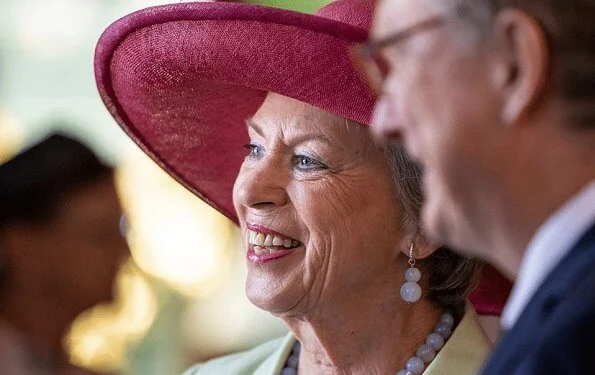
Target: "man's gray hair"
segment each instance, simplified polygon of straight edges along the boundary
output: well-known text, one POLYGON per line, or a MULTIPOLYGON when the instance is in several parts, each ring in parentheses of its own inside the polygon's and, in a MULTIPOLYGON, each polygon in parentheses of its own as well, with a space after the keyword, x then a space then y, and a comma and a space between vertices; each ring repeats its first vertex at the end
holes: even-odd
POLYGON ((547 40, 550 57, 550 72, 551 80, 549 84, 555 95, 564 102, 568 104, 565 115, 568 122, 577 128, 590 129, 595 129, 595 0, 459 0, 473 12, 483 14, 488 11, 492 20, 498 11, 505 8, 518 9, 523 11, 535 19, 541 26, 547 40))

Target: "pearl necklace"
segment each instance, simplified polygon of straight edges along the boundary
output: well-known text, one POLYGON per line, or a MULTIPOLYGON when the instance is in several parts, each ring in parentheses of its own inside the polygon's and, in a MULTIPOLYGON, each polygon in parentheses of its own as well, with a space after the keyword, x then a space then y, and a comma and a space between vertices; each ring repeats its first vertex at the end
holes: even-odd
MULTIPOLYGON (((432 362, 436 355, 442 348, 452 333, 454 322, 452 314, 448 313, 444 313, 432 332, 426 337, 426 341, 416 350, 416 355, 409 358, 406 362, 405 368, 397 372, 397 375, 419 375, 423 373, 427 366, 432 362)), ((299 356, 301 348, 301 344, 296 342, 286 362, 285 366, 282 370, 280 375, 297 375, 297 371, 299 363, 299 356)))

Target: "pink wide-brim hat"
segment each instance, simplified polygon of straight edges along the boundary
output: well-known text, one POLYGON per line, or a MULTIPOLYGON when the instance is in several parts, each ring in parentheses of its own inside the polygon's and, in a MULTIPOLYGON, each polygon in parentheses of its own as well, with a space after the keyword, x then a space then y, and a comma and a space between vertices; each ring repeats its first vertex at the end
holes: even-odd
MULTIPOLYGON (((256 112, 269 91, 305 102, 330 112, 366 125, 370 124, 375 98, 353 65, 350 56, 353 46, 368 38, 375 0, 339 0, 329 4, 313 15, 267 7, 237 3, 182 3, 148 8, 126 16, 110 25, 99 39, 95 56, 95 74, 100 95, 109 111, 129 137, 161 167, 192 192, 236 223, 237 219, 232 202, 233 184, 246 153, 244 145, 249 142, 244 121, 256 112)), ((509 283, 489 269, 472 301, 480 313, 498 315, 510 289, 509 283)))
POLYGON ((373 11, 373 0, 335 1, 314 15, 267 7, 235 3, 182 3, 148 8, 126 16, 110 25, 100 38, 95 54, 95 73, 100 94, 109 111, 127 134, 157 163, 184 186, 229 218, 237 222, 232 200, 232 187, 246 153, 244 146, 248 141, 245 120, 256 112, 269 91, 302 101, 336 114, 365 124, 369 123, 375 98, 352 65, 348 54, 353 45, 366 39, 373 11))

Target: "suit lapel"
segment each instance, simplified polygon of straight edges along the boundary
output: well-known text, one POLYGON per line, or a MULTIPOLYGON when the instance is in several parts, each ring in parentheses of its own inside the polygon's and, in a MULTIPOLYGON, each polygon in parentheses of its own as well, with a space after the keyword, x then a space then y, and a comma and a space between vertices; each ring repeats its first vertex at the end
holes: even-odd
POLYGON ((486 375, 497 374, 513 374, 515 369, 535 345, 539 336, 547 326, 548 319, 563 302, 572 303, 577 300, 571 296, 573 289, 595 266, 595 226, 594 224, 548 276, 532 298, 512 329, 505 334, 498 344, 482 373, 486 375))

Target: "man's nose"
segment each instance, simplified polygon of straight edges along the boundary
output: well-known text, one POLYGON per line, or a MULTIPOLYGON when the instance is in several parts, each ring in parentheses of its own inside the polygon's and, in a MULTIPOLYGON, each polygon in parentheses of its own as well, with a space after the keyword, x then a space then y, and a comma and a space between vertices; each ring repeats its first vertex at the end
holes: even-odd
POLYGON ((371 128, 372 132, 376 137, 399 141, 402 136, 403 124, 396 108, 396 103, 387 96, 382 96, 376 102, 373 114, 371 128))

